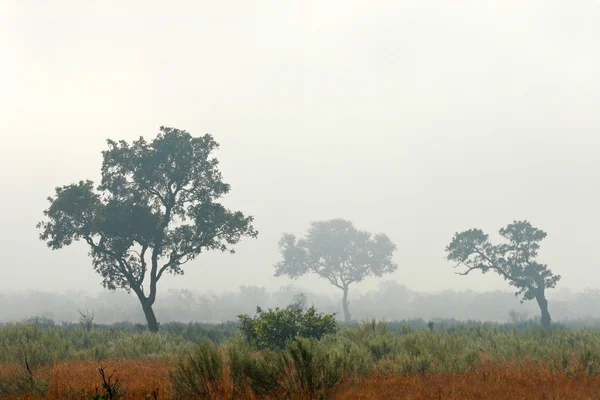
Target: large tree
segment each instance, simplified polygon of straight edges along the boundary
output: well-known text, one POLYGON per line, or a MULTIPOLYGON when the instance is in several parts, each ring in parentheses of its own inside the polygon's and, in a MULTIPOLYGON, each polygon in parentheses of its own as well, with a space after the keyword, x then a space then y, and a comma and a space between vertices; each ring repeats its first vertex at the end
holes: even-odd
POLYGON ((487 234, 478 229, 471 229, 460 233, 456 233, 452 241, 446 248, 448 260, 452 261, 467 268, 460 275, 467 275, 474 270, 478 270, 485 274, 490 271, 494 272, 503 277, 509 284, 517 289, 515 296, 522 295, 522 301, 536 299, 541 311, 541 323, 546 328, 550 327, 551 319, 545 294, 546 290, 555 287, 561 276, 553 273, 547 266, 536 261, 541 241, 547 236, 546 232, 534 227, 527 221, 515 221, 499 231, 500 235, 506 242, 495 245, 491 243, 487 234))
POLYGON ((256 237, 257 233, 252 226, 253 218, 238 211, 232 212, 216 201, 231 189, 224 181, 218 167, 218 160, 210 155, 219 146, 210 134, 194 138, 186 131, 162 126, 157 137, 149 143, 142 137, 130 144, 124 141, 107 140, 108 149, 102 152, 101 184, 96 188, 90 180, 56 188, 54 196, 48 198, 50 205, 44 212, 45 220, 39 223, 40 237, 53 250, 60 249, 82 239, 89 246, 93 267, 102 277, 103 287, 112 290, 121 288, 135 293, 141 304, 150 331, 158 331, 158 325, 153 309, 157 292, 157 284, 165 273, 179 275, 184 273, 182 266, 207 250, 233 251, 232 247, 244 236, 256 237))
POLYGON ((346 322, 351 322, 351 316, 349 310, 348 292, 350 284, 361 281, 370 276, 381 276, 385 274, 394 272, 398 265, 391 260, 396 247, 385 234, 379 234, 373 235, 368 232, 356 229, 352 222, 342 219, 334 219, 326 221, 312 222, 305 238, 297 239, 293 234, 284 233, 278 245, 283 259, 275 265, 275 276, 285 275, 294 279, 308 273, 314 273, 326 279, 332 284, 343 291, 343 309, 346 322))

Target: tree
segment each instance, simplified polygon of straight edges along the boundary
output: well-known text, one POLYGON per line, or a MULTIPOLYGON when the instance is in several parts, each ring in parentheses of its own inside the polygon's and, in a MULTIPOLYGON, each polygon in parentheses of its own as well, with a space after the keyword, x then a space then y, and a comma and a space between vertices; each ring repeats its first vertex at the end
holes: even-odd
POLYGON ((216 201, 230 191, 230 186, 223 182, 217 159, 210 156, 219 146, 210 134, 194 138, 187 131, 161 126, 158 136, 149 143, 142 137, 130 144, 124 141, 107 140, 108 149, 102 152, 101 184, 96 188, 90 180, 56 188, 54 197, 49 197, 50 206, 44 212, 45 220, 39 223, 40 237, 53 250, 60 249, 82 239, 89 247, 94 270, 102 276, 102 285, 109 290, 121 288, 135 293, 141 303, 150 331, 157 332, 158 325, 153 309, 157 291, 157 284, 165 273, 179 275, 184 273, 182 266, 207 250, 234 251, 231 247, 239 242, 243 236, 256 237, 257 233, 252 226, 253 217, 229 210, 216 201))
POLYGON ((343 291, 343 307, 345 320, 348 324, 352 319, 349 311, 348 290, 352 283, 359 282, 370 276, 380 276, 396 271, 397 265, 391 260, 396 247, 385 234, 378 234, 374 235, 365 231, 357 230, 351 222, 343 219, 333 219, 328 221, 312 222, 306 236, 298 241, 293 234, 284 233, 279 243, 279 247, 283 260, 275 265, 275 276, 284 275, 294 279, 308 273, 314 273, 326 279, 332 284, 343 291))
POLYGON ((303 309, 306 307, 307 299, 306 295, 303 293, 299 293, 299 294, 294 296, 292 303, 287 306, 286 309, 287 310, 299 309, 303 309))
POLYGON ((477 229, 471 229, 460 233, 456 233, 452 241, 446 248, 448 260, 456 262, 457 266, 462 265, 467 268, 459 275, 468 275, 471 271, 478 270, 484 273, 492 271, 503 277, 509 284, 517 289, 515 296, 523 295, 521 302, 528 300, 536 299, 541 311, 541 323, 546 328, 550 328, 551 318, 548 308, 548 302, 545 296, 545 291, 555 287, 561 276, 553 273, 547 266, 536 261, 541 241, 547 236, 546 232, 534 227, 527 221, 515 221, 499 231, 500 236, 505 239, 506 243, 494 245, 490 242, 488 235, 477 229))

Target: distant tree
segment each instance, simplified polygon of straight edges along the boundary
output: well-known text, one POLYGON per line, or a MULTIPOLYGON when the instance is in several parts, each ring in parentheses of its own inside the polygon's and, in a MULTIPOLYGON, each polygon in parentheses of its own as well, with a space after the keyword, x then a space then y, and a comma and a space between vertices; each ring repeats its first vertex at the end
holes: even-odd
POLYGON ((79 321, 83 328, 88 331, 91 331, 94 326, 94 322, 95 316, 94 311, 87 310, 83 311, 78 308, 77 309, 78 313, 80 316, 79 321))
POLYGON ((101 184, 96 188, 90 180, 56 188, 55 197, 49 197, 50 206, 44 212, 46 219, 38 224, 41 239, 53 250, 70 245, 75 241, 83 240, 89 246, 94 268, 103 278, 102 285, 109 290, 121 288, 135 293, 142 306, 149 330, 155 332, 159 328, 153 309, 157 291, 157 284, 165 273, 183 275, 182 266, 207 250, 233 251, 231 246, 237 244, 243 236, 257 237, 257 233, 252 226, 253 218, 238 212, 232 212, 216 201, 230 190, 230 186, 223 182, 216 158, 211 158, 211 153, 219 147, 211 135, 192 137, 187 131, 161 126, 158 136, 149 143, 142 137, 130 144, 124 141, 107 140, 108 149, 102 152, 101 184))
POLYGON ((546 290, 555 287, 561 276, 553 274, 546 264, 542 264, 536 261, 541 241, 547 236, 546 232, 534 227, 527 221, 515 221, 506 227, 499 230, 499 233, 507 242, 495 245, 490 242, 488 235, 477 229, 471 229, 460 233, 456 233, 452 241, 446 248, 448 260, 452 261, 467 268, 459 275, 468 275, 471 271, 478 270, 485 274, 489 271, 494 272, 501 276, 517 289, 515 296, 523 295, 521 302, 528 300, 536 299, 541 311, 541 323, 546 328, 550 328, 551 316, 548 310, 548 302, 545 295, 546 290))
POLYGON ((343 219, 333 219, 328 221, 312 222, 309 231, 304 238, 297 240, 293 234, 284 233, 279 243, 279 247, 283 260, 275 265, 275 277, 284 275, 295 279, 307 273, 313 273, 325 278, 332 284, 343 291, 343 304, 344 316, 347 323, 351 321, 351 316, 349 311, 348 290, 352 283, 359 282, 370 276, 380 276, 396 271, 397 265, 391 260, 396 247, 385 234, 378 234, 374 235, 365 231, 357 230, 351 222, 343 219))
POLYGON ((302 293, 299 294, 294 296, 292 303, 287 306, 286 309, 287 310, 299 309, 301 310, 305 308, 306 307, 307 299, 306 295, 302 293))

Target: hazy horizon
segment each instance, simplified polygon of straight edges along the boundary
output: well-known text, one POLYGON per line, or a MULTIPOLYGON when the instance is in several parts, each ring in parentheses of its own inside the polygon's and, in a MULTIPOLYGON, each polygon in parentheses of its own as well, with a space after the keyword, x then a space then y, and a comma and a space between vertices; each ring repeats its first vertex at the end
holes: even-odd
MULTIPOLYGON (((86 179, 99 180, 102 151, 108 139, 154 138, 161 124, 187 130, 195 136, 210 132, 221 145, 217 155, 223 175, 232 188, 223 203, 254 217, 259 239, 242 239, 234 254, 206 253, 185 267, 186 276, 168 276, 160 282, 160 292, 179 287, 207 291, 236 290, 241 285, 263 286, 271 290, 291 283, 318 292, 338 295, 339 290, 313 275, 295 281, 272 277, 279 257, 277 242, 283 231, 303 235, 311 221, 341 217, 353 221, 359 229, 386 233, 399 248, 395 255, 398 271, 384 278, 423 292, 470 289, 475 291, 512 290, 500 277, 490 274, 456 275, 443 250, 457 231, 479 227, 497 239, 496 231, 514 220, 526 219, 548 233, 539 258, 563 278, 552 292, 567 288, 577 291, 600 286, 600 271, 594 250, 600 193, 595 182, 600 171, 600 119, 596 113, 600 102, 600 2, 592 0, 563 1, 419 0, 388 1, 266 2, 255 8, 248 2, 175 1, 167 5, 154 1, 86 3, 68 0, 49 3, 17 0, 0 4, 0 44, 7 58, 0 66, 0 106, 3 111, 4 145, 0 149, 3 190, 0 204, 4 210, 0 238, 3 265, 0 292, 83 290, 101 292, 101 277, 94 272, 83 243, 53 253, 39 240, 36 226, 55 187, 86 179)), ((375 289, 380 279, 370 279, 351 288, 351 295, 375 289)))
MULTIPOLYGON (((508 290, 484 292, 447 290, 436 293, 417 292, 391 281, 384 281, 375 289, 365 292, 353 292, 351 298, 353 320, 358 321, 372 320, 399 321, 411 319, 504 322, 512 320, 514 315, 519 318, 538 319, 539 310, 536 302, 523 302, 508 290)), ((164 292, 156 304, 156 314, 160 321, 195 322, 211 323, 237 320, 237 316, 246 313, 254 316, 257 305, 264 309, 279 307, 284 308, 295 301, 297 294, 304 293, 307 306, 314 305, 322 312, 335 313, 338 320, 343 319, 341 293, 319 293, 307 288, 286 286, 270 291, 262 287, 246 285, 234 290, 220 292, 189 289, 172 289, 164 292)), ((48 318, 58 323, 66 321, 79 321, 79 311, 94 316, 97 323, 136 322, 142 323, 145 319, 135 295, 120 291, 112 292, 106 291, 92 292, 74 291, 56 292, 32 291, 17 293, 0 292, 0 300, 4 306, 0 311, 0 325, 4 323, 30 320, 34 318, 48 318)), ((550 302, 555 322, 578 321, 583 324, 599 322, 595 312, 600 304, 600 289, 574 293, 563 288, 554 292, 550 302)))

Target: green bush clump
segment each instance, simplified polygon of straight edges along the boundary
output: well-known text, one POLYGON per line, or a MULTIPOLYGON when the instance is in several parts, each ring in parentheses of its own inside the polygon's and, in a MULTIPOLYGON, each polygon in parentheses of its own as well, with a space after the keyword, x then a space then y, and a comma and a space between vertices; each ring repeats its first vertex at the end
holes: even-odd
POLYGON ((283 350, 291 340, 297 337, 320 339, 326 335, 334 335, 338 329, 334 314, 318 313, 316 307, 312 306, 308 309, 292 308, 283 309, 277 308, 264 311, 257 306, 257 313, 253 318, 245 314, 238 316, 240 323, 239 329, 248 342, 260 349, 283 350))

